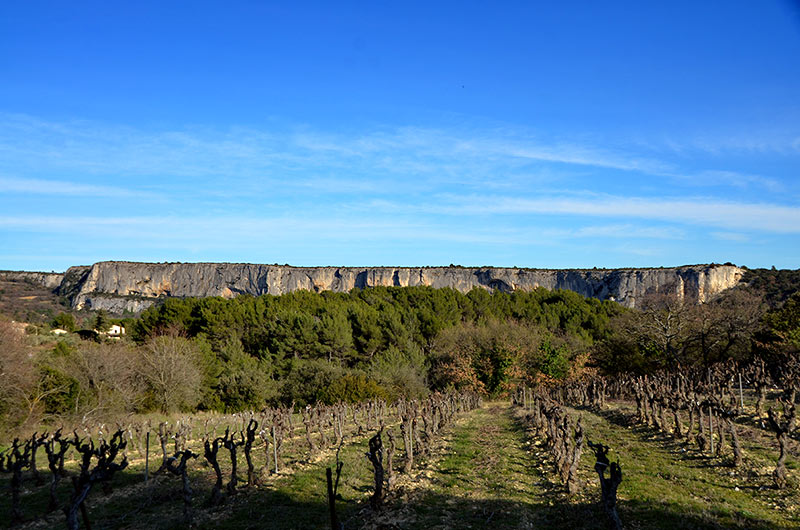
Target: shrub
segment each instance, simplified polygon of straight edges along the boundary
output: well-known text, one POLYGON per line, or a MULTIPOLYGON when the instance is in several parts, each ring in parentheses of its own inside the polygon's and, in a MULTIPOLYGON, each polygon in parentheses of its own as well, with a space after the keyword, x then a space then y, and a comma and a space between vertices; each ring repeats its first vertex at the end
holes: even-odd
POLYGON ((277 397, 277 384, 270 378, 266 364, 243 351, 240 341, 230 341, 223 349, 220 355, 222 359, 221 370, 214 389, 222 408, 227 412, 236 412, 246 410, 260 410, 270 401, 277 397))
POLYGON ((346 373, 345 369, 322 360, 308 360, 292 359, 288 364, 288 372, 283 379, 281 387, 281 400, 287 404, 294 402, 301 406, 322 401, 325 394, 325 389, 346 373))
POLYGON ((402 396, 409 398, 420 398, 428 394, 426 361, 424 355, 412 342, 404 352, 393 346, 377 354, 369 365, 369 375, 381 385, 389 394, 389 399, 395 399, 402 396))
POLYGON ((74 316, 72 314, 63 312, 56 316, 53 320, 51 324, 53 328, 60 328, 70 332, 74 332, 76 328, 76 324, 74 316))
POLYGON ((74 412, 77 408, 79 403, 80 389, 80 384, 78 380, 54 368, 47 366, 41 366, 39 372, 40 386, 44 396, 44 413, 54 415, 62 415, 74 412))
POLYGON ((543 374, 556 379, 565 379, 569 373, 571 365, 567 349, 563 346, 558 347, 554 346, 550 340, 545 340, 540 346, 541 359, 539 366, 539 371, 543 374))
POLYGON ((67 356, 75 352, 76 348, 70 344, 64 341, 58 341, 54 347, 52 352, 54 356, 67 356))
POLYGON ((328 404, 333 404, 339 402, 345 402, 354 403, 364 401, 371 399, 386 399, 388 396, 387 390, 373 380, 362 374, 347 374, 335 380, 329 385, 323 389, 321 396, 321 401, 328 404))

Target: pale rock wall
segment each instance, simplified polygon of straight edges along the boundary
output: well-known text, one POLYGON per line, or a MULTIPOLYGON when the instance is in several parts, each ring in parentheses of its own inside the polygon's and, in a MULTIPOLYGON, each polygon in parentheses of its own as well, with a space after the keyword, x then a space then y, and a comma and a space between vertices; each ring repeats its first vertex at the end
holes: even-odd
POLYGON ((540 288, 571 290, 588 297, 615 300, 628 307, 635 307, 638 299, 649 293, 674 293, 691 302, 702 302, 739 282, 745 271, 733 265, 699 265, 671 268, 647 269, 595 269, 547 270, 539 269, 436 267, 422 268, 388 267, 296 267, 273 265, 222 263, 161 263, 101 262, 89 267, 74 267, 68 270, 59 292, 70 297, 75 308, 105 309, 117 313, 124 311, 138 312, 164 297, 197 297, 220 296, 228 298, 241 294, 261 295, 266 294, 278 295, 298 290, 345 292, 355 287, 362 288, 377 286, 415 286, 448 287, 466 292, 476 287, 507 292, 540 288))
POLYGON ((13 281, 22 281, 42 286, 54 290, 60 286, 65 274, 57 273, 31 272, 23 271, 0 271, 0 280, 13 281))

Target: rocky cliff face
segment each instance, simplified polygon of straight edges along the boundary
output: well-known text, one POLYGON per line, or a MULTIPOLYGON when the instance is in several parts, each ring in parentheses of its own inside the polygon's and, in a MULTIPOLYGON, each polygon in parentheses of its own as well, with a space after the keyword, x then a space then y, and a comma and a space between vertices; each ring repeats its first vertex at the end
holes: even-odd
POLYGON ((22 281, 45 287, 52 290, 57 289, 61 284, 65 274, 57 273, 31 272, 23 271, 0 271, 0 280, 13 281, 22 281))
POLYGON ((745 271, 733 265, 701 265, 672 268, 648 269, 555 270, 495 268, 434 267, 430 268, 354 267, 315 267, 311 268, 269 265, 220 263, 161 263, 101 262, 88 267, 72 267, 64 276, 58 292, 70 298, 75 308, 103 309, 116 313, 127 311, 138 312, 166 297, 196 297, 219 296, 228 298, 241 294, 281 294, 302 289, 314 291, 348 291, 354 287, 363 288, 375 286, 416 286, 449 287, 464 292, 476 287, 507 292, 544 287, 550 289, 568 289, 588 297, 615 300, 628 307, 634 307, 645 294, 673 292, 689 301, 700 302, 738 283, 745 271))

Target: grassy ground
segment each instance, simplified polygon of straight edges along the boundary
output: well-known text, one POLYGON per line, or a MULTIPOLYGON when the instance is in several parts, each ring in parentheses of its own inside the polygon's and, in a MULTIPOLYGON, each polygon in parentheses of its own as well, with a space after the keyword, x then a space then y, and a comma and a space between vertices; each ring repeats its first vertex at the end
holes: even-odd
MULTIPOLYGON (((598 414, 587 411, 573 412, 582 414, 588 438, 611 446, 623 469, 624 477, 618 496, 621 516, 629 528, 799 528, 800 522, 797 477, 793 476, 793 487, 783 491, 772 490, 771 472, 777 455, 776 444, 764 433, 746 430, 742 434, 746 463, 740 470, 731 466, 730 450, 718 459, 701 454, 692 444, 658 433, 654 429, 631 425, 633 410, 626 405, 612 403, 608 409, 598 414)), ((583 470, 592 463, 594 455, 588 455, 582 462, 583 470)))
MULTIPOLYGON (((552 469, 551 460, 541 441, 531 437, 522 410, 512 409, 508 403, 496 402, 462 416, 437 439, 431 455, 422 460, 410 475, 400 475, 383 511, 374 515, 366 504, 372 489, 372 468, 364 456, 368 435, 351 436, 338 454, 344 464, 336 509, 346 528, 380 529, 507 528, 607 528, 606 517, 599 505, 599 485, 591 452, 585 452, 580 465, 581 492, 569 497, 552 469)), ((582 416, 587 438, 612 446, 611 459, 620 461, 624 477, 619 490, 619 513, 627 529, 715 528, 800 528, 800 499, 796 454, 789 459, 791 487, 783 491, 772 490, 770 476, 777 452, 770 434, 755 427, 742 426, 746 463, 741 470, 730 467, 727 454, 715 459, 700 454, 694 447, 645 427, 631 425, 631 405, 612 402, 604 412, 570 409, 570 414, 582 416)), ((206 503, 214 473, 199 459, 192 464, 192 483, 195 490, 194 528, 255 528, 300 529, 329 527, 325 491, 325 467, 335 467, 336 449, 328 448, 308 461, 300 434, 282 473, 263 477, 259 487, 245 488, 215 508, 206 503)), ((114 491, 106 496, 99 488, 90 495, 89 510, 95 528, 147 528, 166 529, 183 527, 180 478, 163 476, 143 484, 141 462, 135 459, 130 468, 114 479, 114 491)), ((28 481, 23 499, 23 510, 32 517, 26 528, 63 528, 63 514, 41 517, 46 505, 46 490, 32 487, 28 481)), ((0 514, 8 513, 8 495, 1 495, 0 514)), ((62 483, 62 499, 69 495, 68 479, 62 483)), ((395 455, 396 466, 402 465, 402 448, 395 455)))
MULTIPOLYGON (((550 458, 539 440, 530 438, 520 411, 513 411, 505 404, 495 403, 473 413, 455 427, 438 457, 427 462, 426 466, 399 496, 387 514, 373 520, 372 528, 392 523, 399 528, 569 528, 576 529, 607 528, 606 516, 598 505, 600 486, 595 472, 593 454, 585 452, 579 469, 583 487, 575 496, 568 496, 553 470, 550 458)), ((581 414, 588 439, 612 446, 612 459, 621 461, 624 477, 618 493, 618 509, 626 528, 658 529, 695 528, 800 528, 797 475, 793 472, 793 487, 781 492, 771 489, 771 472, 777 452, 768 444, 769 438, 746 432, 745 453, 747 464, 741 471, 729 467, 726 458, 708 458, 683 444, 644 428, 629 425, 629 410, 624 406, 612 405, 610 410, 598 414, 588 411, 571 411, 575 415, 581 414)))
POLYGON ((393 524, 400 528, 548 528, 573 526, 583 520, 594 520, 602 514, 591 503, 566 503, 560 487, 552 483, 545 468, 548 462, 534 453, 544 451, 533 445, 521 423, 514 418, 507 403, 492 403, 474 412, 456 425, 445 439, 446 443, 437 457, 426 462, 415 478, 407 481, 395 500, 392 508, 372 525, 393 524))

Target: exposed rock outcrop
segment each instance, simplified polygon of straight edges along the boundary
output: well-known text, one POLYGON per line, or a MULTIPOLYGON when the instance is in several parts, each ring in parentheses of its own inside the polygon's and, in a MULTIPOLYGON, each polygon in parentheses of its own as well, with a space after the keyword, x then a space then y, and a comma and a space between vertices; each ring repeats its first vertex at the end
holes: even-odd
POLYGON ((61 273, 29 272, 25 271, 0 271, 0 280, 13 281, 22 281, 42 286, 49 289, 54 290, 60 286, 65 275, 61 273))
POLYGON ((266 294, 278 295, 301 289, 316 291, 344 291, 375 286, 416 286, 449 287, 465 292, 476 287, 507 292, 544 287, 550 289, 568 289, 588 297, 615 300, 628 307, 635 307, 638 299, 647 294, 673 292, 689 301, 702 302, 739 282, 745 271, 733 265, 697 265, 673 268, 641 269, 591 269, 551 270, 514 268, 408 267, 296 267, 272 265, 222 263, 161 263, 101 262, 88 267, 72 267, 64 275, 57 292, 70 298, 74 308, 104 309, 116 313, 125 311, 138 312, 165 297, 197 297, 220 296, 228 298, 241 294, 261 295, 266 294))
POLYGON ((57 294, 64 296, 71 300, 74 306, 74 301, 81 289, 91 268, 90 266, 74 266, 67 269, 67 271, 63 274, 63 278, 56 290, 57 294))

